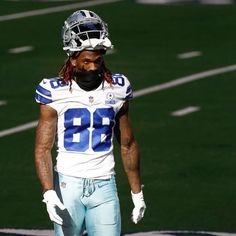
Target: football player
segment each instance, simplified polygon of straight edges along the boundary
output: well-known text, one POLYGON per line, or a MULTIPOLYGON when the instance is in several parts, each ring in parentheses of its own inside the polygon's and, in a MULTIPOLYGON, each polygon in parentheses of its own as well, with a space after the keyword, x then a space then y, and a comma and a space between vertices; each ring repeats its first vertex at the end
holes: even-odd
POLYGON ((135 224, 143 218, 146 207, 141 186, 139 163, 139 149, 133 133, 128 115, 129 101, 132 97, 132 91, 130 83, 123 74, 112 74, 105 64, 103 56, 113 46, 110 40, 106 23, 94 12, 80 9, 67 18, 62 29, 63 47, 68 57, 59 73, 59 77, 43 79, 37 87, 35 98, 40 105, 40 115, 36 133, 35 156, 35 164, 38 176, 43 189, 43 202, 45 202, 50 219, 54 222, 55 236, 80 236, 85 228, 89 236, 120 236, 121 229, 120 210, 115 178, 113 148, 113 136, 116 136, 120 146, 122 160, 131 190, 131 196, 134 206, 132 213, 132 220, 135 224), (51 150, 56 141, 57 155, 55 168, 53 168, 51 150))

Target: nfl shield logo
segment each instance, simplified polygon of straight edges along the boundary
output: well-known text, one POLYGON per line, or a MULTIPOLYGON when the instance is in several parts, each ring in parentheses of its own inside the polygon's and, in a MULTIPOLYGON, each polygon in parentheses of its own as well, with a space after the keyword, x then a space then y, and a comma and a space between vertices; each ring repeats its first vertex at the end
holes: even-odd
POLYGON ((89 102, 92 103, 94 102, 94 97, 90 96, 89 97, 89 102))

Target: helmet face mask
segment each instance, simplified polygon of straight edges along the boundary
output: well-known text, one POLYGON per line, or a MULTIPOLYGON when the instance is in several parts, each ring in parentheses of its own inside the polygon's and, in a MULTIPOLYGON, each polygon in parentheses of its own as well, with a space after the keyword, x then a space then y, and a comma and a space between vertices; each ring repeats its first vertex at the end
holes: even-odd
POLYGON ((68 56, 72 56, 76 52, 84 50, 104 50, 111 49, 113 46, 110 41, 108 37, 109 36, 108 31, 107 25, 98 15, 91 11, 85 10, 80 10, 75 12, 70 16, 66 20, 62 29, 62 37, 64 46, 63 49, 67 52, 68 56))

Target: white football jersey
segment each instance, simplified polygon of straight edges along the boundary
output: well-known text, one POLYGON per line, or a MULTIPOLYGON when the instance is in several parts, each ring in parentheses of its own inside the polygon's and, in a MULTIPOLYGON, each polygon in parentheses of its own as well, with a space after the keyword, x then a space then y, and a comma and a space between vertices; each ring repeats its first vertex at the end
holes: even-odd
POLYGON ((37 87, 35 98, 38 103, 47 104, 57 111, 58 116, 57 133, 57 162, 55 167, 56 171, 66 175, 84 178, 106 178, 114 174, 114 165, 115 165, 113 153, 113 131, 115 124, 115 117, 118 112, 126 100, 132 99, 132 90, 128 80, 123 74, 112 74, 113 84, 111 85, 104 81, 96 90, 90 91, 82 90, 75 81, 72 81, 71 90, 69 85, 64 84, 59 78, 43 79, 37 87))

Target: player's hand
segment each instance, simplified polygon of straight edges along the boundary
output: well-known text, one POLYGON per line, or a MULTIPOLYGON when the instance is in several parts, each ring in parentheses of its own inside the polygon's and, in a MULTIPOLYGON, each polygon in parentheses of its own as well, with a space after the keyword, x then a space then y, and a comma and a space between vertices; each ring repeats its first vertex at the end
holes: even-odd
POLYGON ((144 201, 144 198, 142 190, 141 191, 141 192, 135 194, 131 191, 132 200, 134 205, 134 208, 132 212, 132 218, 131 216, 132 221, 136 224, 144 217, 144 214, 146 209, 146 205, 144 201))
POLYGON ((58 214, 56 211, 56 207, 57 207, 62 210, 66 209, 65 208, 65 207, 62 203, 58 197, 56 192, 53 190, 47 190, 43 195, 44 199, 43 200, 44 203, 46 203, 47 211, 51 220, 52 221, 60 225, 64 224, 63 223, 63 220, 58 214))

